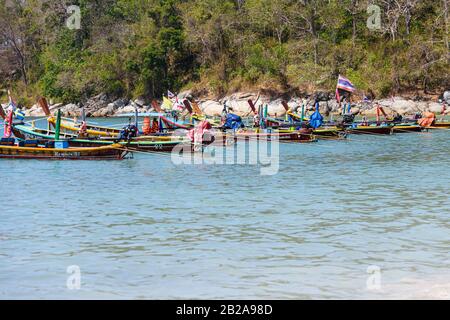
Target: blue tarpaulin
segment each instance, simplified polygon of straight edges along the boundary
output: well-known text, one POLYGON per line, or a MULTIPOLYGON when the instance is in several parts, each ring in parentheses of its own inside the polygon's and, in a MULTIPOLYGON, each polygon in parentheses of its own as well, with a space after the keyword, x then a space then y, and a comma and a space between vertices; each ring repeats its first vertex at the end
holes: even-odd
POLYGON ((319 127, 323 124, 323 116, 320 114, 319 109, 319 105, 320 104, 316 103, 316 109, 315 111, 310 118, 309 125, 310 123, 311 127, 315 128, 315 129, 319 127))
POLYGON ((228 113, 226 117, 226 120, 224 126, 225 129, 230 129, 235 130, 239 129, 242 125, 242 121, 241 117, 234 114, 228 113))

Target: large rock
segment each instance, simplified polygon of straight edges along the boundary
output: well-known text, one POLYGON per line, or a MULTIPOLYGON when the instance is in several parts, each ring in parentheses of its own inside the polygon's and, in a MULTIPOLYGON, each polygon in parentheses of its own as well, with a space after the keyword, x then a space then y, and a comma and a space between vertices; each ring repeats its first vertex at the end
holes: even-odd
POLYGON ((116 110, 113 103, 109 103, 105 108, 102 108, 96 111, 91 114, 92 117, 108 117, 114 115, 116 110))
POLYGON ((95 112, 99 111, 99 110, 107 107, 109 102, 110 102, 108 97, 107 95, 102 93, 87 100, 85 104, 84 104, 86 115, 87 116, 92 116, 95 112))
POLYGON ((128 99, 119 99, 115 101, 107 104, 107 106, 93 112, 91 116, 94 117, 109 117, 115 115, 117 112, 125 107, 129 101, 128 99))
POLYGON ((205 101, 200 103, 200 107, 202 110, 204 114, 211 116, 220 116, 223 109, 223 105, 217 101, 209 100, 205 101))
POLYGON ((376 109, 378 108, 374 107, 370 107, 361 111, 361 115, 368 116, 375 116, 376 114, 376 109))
POLYGON ((427 111, 429 111, 435 113, 440 114, 442 110, 442 104, 440 103, 434 102, 430 102, 429 104, 428 102, 427 111))
POLYGON ((443 95, 443 99, 449 106, 450 104, 450 91, 445 91, 443 95))
MULTIPOLYGON (((255 102, 256 106, 267 105, 269 116, 283 117, 286 111, 282 104, 283 99, 286 99, 290 110, 299 113, 301 112, 301 106, 305 105, 305 109, 310 115, 314 110, 314 97, 323 100, 319 102, 319 111, 326 116, 331 113, 336 114, 340 114, 343 110, 329 92, 318 92, 314 95, 304 95, 304 98, 283 96, 284 97, 275 97, 267 95, 261 95, 257 102, 258 94, 254 92, 238 92, 233 94, 226 96, 219 100, 204 100, 199 102, 200 107, 206 115, 213 116, 220 116, 222 112, 224 102, 231 109, 230 111, 241 116, 250 116, 253 114, 248 103, 249 98, 255 102)), ((361 110, 361 115, 368 115, 373 116, 377 113, 375 106, 378 104, 384 107, 385 111, 390 115, 398 112, 403 115, 413 114, 417 112, 431 111, 440 114, 442 110, 442 104, 446 98, 450 98, 450 92, 445 92, 440 98, 442 102, 433 102, 422 99, 406 99, 402 97, 397 97, 373 101, 372 103, 366 102, 358 102, 352 104, 352 111, 361 110)), ((139 113, 153 111, 153 108, 145 103, 144 99, 137 99, 133 101, 123 98, 111 102, 106 94, 101 94, 91 98, 84 104, 86 116, 103 117, 125 114, 134 113, 137 106, 139 113)), ((63 104, 50 104, 50 110, 53 115, 59 107, 62 111, 64 116, 69 117, 79 117, 81 114, 81 109, 79 105, 73 104, 61 105, 63 104)), ((45 115, 37 103, 25 112, 27 116, 41 117, 45 115)), ((181 99, 192 96, 192 91, 184 91, 177 96, 181 99)), ((447 113, 450 113, 450 108, 447 108, 447 113)))
POLYGON ((81 116, 81 110, 79 106, 75 104, 67 104, 61 108, 61 112, 62 116, 67 117, 77 117, 81 116))
POLYGON ((231 108, 231 112, 241 116, 244 116, 252 113, 252 111, 247 101, 248 100, 244 100, 240 99, 241 100, 228 100, 227 103, 227 107, 231 108))
POLYGON ((55 114, 57 110, 62 108, 64 107, 62 103, 55 103, 57 104, 50 103, 49 108, 51 114, 55 114))
POLYGON ((42 109, 38 104, 34 104, 30 109, 25 110, 25 115, 28 117, 44 117, 45 115, 42 109))
POLYGON ((192 90, 186 90, 181 92, 177 95, 179 99, 191 98, 193 97, 192 90))
MULTIPOLYGON (((143 108, 141 107, 145 106, 145 100, 143 98, 139 98, 137 99, 136 99, 133 101, 135 105, 136 104, 138 107, 143 108)), ((129 103, 128 101, 124 103, 123 106, 127 105, 129 103)))
POLYGON ((286 113, 286 111, 283 105, 282 104, 283 99, 275 99, 266 104, 268 105, 268 115, 274 117, 284 116, 286 113))
MULTIPOLYGON (((131 113, 135 113, 136 107, 134 104, 129 104, 131 105, 128 105, 118 109, 117 110, 115 113, 115 115, 127 114, 131 113)), ((139 112, 139 109, 138 110, 139 112)))

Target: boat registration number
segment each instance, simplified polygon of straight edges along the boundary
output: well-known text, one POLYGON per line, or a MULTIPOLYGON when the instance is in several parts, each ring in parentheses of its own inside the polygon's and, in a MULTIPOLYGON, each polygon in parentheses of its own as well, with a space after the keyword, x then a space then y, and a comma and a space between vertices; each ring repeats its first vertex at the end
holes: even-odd
POLYGON ((59 152, 55 152, 55 156, 58 157, 80 157, 80 152, 65 152, 63 153, 59 152))

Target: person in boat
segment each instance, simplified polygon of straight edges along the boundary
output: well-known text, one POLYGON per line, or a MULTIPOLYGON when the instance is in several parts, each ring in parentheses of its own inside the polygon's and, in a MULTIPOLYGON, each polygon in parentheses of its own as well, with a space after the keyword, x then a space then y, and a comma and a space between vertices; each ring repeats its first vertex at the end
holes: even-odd
POLYGON ((223 105, 223 109, 221 113, 221 125, 224 126, 226 122, 227 118, 228 112, 226 104, 226 100, 223 105))
POLYGON ((351 124, 353 123, 355 119, 355 115, 353 114, 345 114, 343 117, 342 123, 343 122, 345 124, 351 124))
POLYGON ((152 122, 152 124, 151 133, 155 133, 159 132, 159 124, 157 119, 155 117, 152 122))
POLYGON ((227 105, 226 104, 226 100, 223 105, 223 109, 221 113, 222 118, 223 117, 227 117, 226 116, 228 113, 227 105))
POLYGON ((83 138, 87 137, 87 125, 86 121, 82 121, 81 124, 80 128, 78 132, 78 137, 83 138))
POLYGON ((368 120, 366 116, 363 116, 361 124, 363 126, 368 126, 368 120))
POLYGON ((436 115, 432 112, 424 112, 424 114, 422 118, 418 119, 418 124, 422 127, 429 127, 434 125, 436 120, 436 115))
POLYGON ((143 135, 149 135, 151 132, 151 122, 150 117, 145 116, 143 121, 142 130, 143 135))
POLYGON ((336 125, 339 128, 344 128, 353 124, 355 120, 355 118, 360 112, 359 110, 355 112, 353 112, 350 114, 346 114, 342 116, 342 120, 338 121, 336 125))
POLYGON ((393 118, 393 123, 401 123, 403 120, 403 116, 401 115, 397 112, 393 118))
POLYGON ((179 119, 179 111, 175 110, 172 110, 171 113, 171 115, 175 122, 177 122, 179 119))
POLYGON ((137 137, 138 132, 138 128, 133 124, 131 122, 131 118, 129 118, 129 124, 120 131, 119 138, 121 140, 125 140, 130 141, 132 138, 137 137))
POLYGON ((260 126, 260 119, 259 114, 255 114, 253 117, 253 125, 256 129, 257 128, 260 126))

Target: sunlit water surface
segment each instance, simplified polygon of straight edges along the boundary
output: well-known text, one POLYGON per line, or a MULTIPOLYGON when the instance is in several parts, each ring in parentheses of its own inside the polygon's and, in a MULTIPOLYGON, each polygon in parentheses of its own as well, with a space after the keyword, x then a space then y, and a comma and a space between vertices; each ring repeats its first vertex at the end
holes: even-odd
MULTIPOLYGON (((0 160, 0 298, 64 299, 121 298, 236 298, 265 299, 450 298, 450 237, 449 200, 450 131, 441 130, 428 133, 385 136, 350 136, 348 141, 322 141, 311 145, 284 144, 280 145, 280 167, 277 175, 260 176, 260 166, 240 165, 174 165, 169 156, 138 154, 133 159, 109 162, 0 160), (81 271, 81 289, 72 291, 67 286, 67 267, 77 265, 81 271)), ((97 121, 118 123, 119 119, 97 121)))

